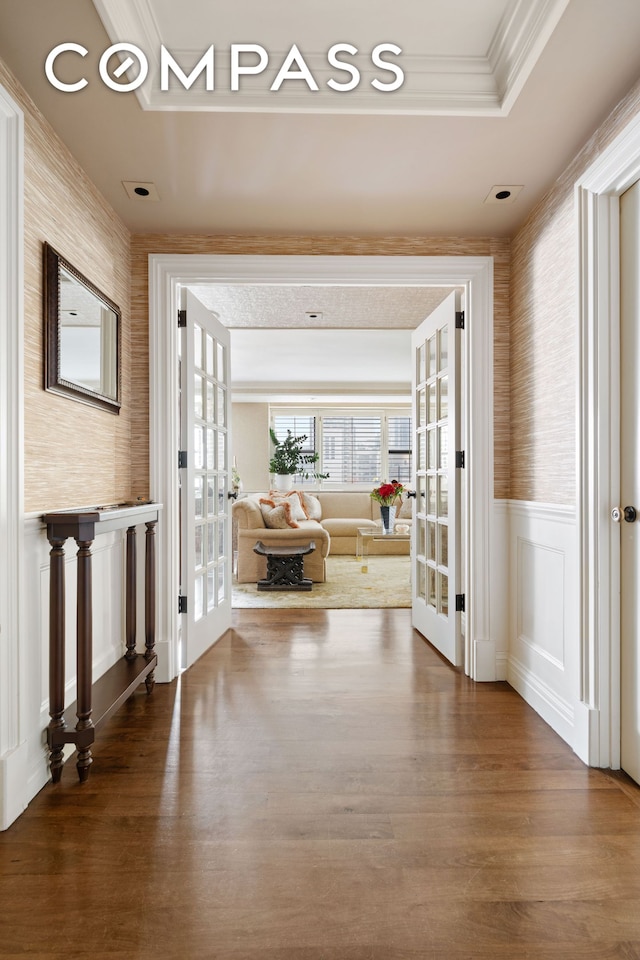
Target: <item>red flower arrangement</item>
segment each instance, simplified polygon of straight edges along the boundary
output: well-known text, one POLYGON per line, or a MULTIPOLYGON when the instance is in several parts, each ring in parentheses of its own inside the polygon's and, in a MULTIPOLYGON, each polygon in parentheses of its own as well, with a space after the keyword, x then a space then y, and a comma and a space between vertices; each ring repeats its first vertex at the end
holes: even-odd
POLYGON ((395 480, 381 484, 370 493, 370 497, 379 503, 384 506, 393 506, 401 499, 401 495, 405 489, 403 485, 395 480))

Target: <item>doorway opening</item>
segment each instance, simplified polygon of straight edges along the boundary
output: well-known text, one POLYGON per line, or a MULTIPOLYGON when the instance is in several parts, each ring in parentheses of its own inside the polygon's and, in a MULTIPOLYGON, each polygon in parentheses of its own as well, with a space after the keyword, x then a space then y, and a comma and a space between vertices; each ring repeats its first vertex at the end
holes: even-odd
POLYGON ((465 670, 475 680, 495 680, 495 644, 492 638, 489 570, 494 536, 493 501, 493 263, 490 257, 344 257, 151 255, 150 260, 150 398, 151 496, 164 504, 160 580, 160 596, 167 599, 159 614, 160 643, 166 643, 167 680, 177 674, 176 639, 178 632, 178 608, 172 601, 177 594, 178 508, 175 456, 178 435, 176 390, 172 373, 177 367, 175 329, 178 289, 183 286, 207 284, 360 286, 365 287, 462 287, 469 314, 473 319, 468 328, 465 360, 468 389, 465 400, 468 429, 467 511, 469 519, 466 549, 468 602, 466 629, 465 670), (468 376, 472 368, 481 372, 481 376, 468 376))

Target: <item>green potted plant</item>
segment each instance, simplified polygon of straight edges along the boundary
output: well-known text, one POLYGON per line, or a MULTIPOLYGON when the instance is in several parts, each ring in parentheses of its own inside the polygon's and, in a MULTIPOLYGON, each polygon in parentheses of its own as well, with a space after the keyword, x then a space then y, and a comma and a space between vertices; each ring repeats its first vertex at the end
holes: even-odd
POLYGON ((299 475, 305 479, 312 477, 318 480, 327 478, 329 474, 321 474, 310 468, 318 462, 319 456, 318 452, 311 453, 303 452, 304 445, 307 440, 307 435, 294 436, 289 429, 283 441, 278 440, 274 430, 270 428, 270 437, 274 448, 269 464, 269 472, 274 475, 276 488, 284 490, 292 488, 294 475, 299 475))

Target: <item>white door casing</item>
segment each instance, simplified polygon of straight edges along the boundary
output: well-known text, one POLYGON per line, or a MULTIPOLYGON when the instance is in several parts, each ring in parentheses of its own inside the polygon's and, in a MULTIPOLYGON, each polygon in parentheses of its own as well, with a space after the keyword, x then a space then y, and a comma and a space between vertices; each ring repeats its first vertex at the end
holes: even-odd
POLYGON ((575 190, 578 225, 578 393, 577 512, 579 526, 581 671, 579 700, 575 712, 575 751, 588 765, 618 769, 620 765, 620 577, 619 527, 611 520, 611 508, 620 504, 620 297, 619 198, 640 176, 640 115, 635 117, 578 180, 575 190))
POLYGON ((24 237, 23 216, 24 173, 24 124, 22 110, 0 86, 0 544, 0 829, 6 829, 27 805, 26 738, 25 697, 21 695, 26 686, 27 664, 20 645, 21 630, 24 623, 24 578, 23 574, 24 508, 23 480, 24 442, 23 414, 24 392, 23 356, 24 323, 23 318, 23 284, 24 237))
POLYGON ((181 370, 181 448, 187 452, 186 466, 182 469, 181 488, 182 545, 181 554, 181 593, 187 601, 181 624, 181 668, 190 667, 231 625, 231 565, 230 467, 229 332, 190 291, 186 289, 183 301, 186 311, 185 325, 182 329, 181 370))
POLYGON ((463 656, 460 614, 456 612, 456 594, 460 593, 459 506, 459 485, 457 481, 456 450, 460 449, 458 406, 458 340, 462 331, 456 330, 456 294, 452 292, 412 333, 413 374, 412 379, 412 406, 414 437, 413 451, 416 497, 412 535, 412 623, 433 646, 455 666, 462 665, 463 656))
MULTIPOLYGON (((178 436, 177 357, 176 318, 177 290, 181 285, 220 284, 387 286, 448 286, 462 289, 468 318, 464 376, 468 387, 465 397, 465 417, 469 442, 467 447, 468 540, 468 568, 467 593, 471 609, 465 625, 470 655, 469 675, 476 680, 495 680, 495 643, 491 633, 489 576, 493 538, 493 260, 489 257, 466 257, 163 255, 149 255, 150 442, 151 496, 164 504, 159 535, 159 594, 164 600, 158 613, 158 649, 178 646, 178 605, 173 601, 179 585, 178 560, 178 495, 175 462, 178 436)), ((157 679, 172 679, 171 668, 178 662, 176 651, 167 650, 157 679)))
MULTIPOLYGON (((622 508, 632 507, 640 511, 640 384, 638 376, 640 362, 640 180, 620 197, 621 323, 620 433, 621 459, 620 482, 622 508)), ((624 514, 620 519, 620 570, 621 582, 620 599, 621 617, 620 660, 621 766, 636 782, 640 783, 640 631, 638 599, 640 592, 640 523, 631 519, 627 521, 624 514)))

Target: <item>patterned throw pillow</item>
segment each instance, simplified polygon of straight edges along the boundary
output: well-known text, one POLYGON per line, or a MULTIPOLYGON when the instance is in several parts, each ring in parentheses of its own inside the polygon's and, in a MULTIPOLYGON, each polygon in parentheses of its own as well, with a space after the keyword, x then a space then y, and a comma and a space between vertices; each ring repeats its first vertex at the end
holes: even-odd
POLYGON ((288 502, 282 502, 277 504, 272 500, 264 499, 260 499, 260 506, 266 527, 272 529, 283 529, 291 527, 297 528, 298 524, 292 520, 290 506, 288 502))
POLYGON ((411 519, 413 515, 413 503, 411 498, 407 498, 402 501, 399 509, 397 513, 397 519, 411 519))
POLYGON ((270 501, 274 502, 275 505, 288 504, 290 511, 290 519, 297 522, 307 520, 308 516, 303 504, 301 494, 297 491, 284 492, 271 490, 268 495, 270 501))

